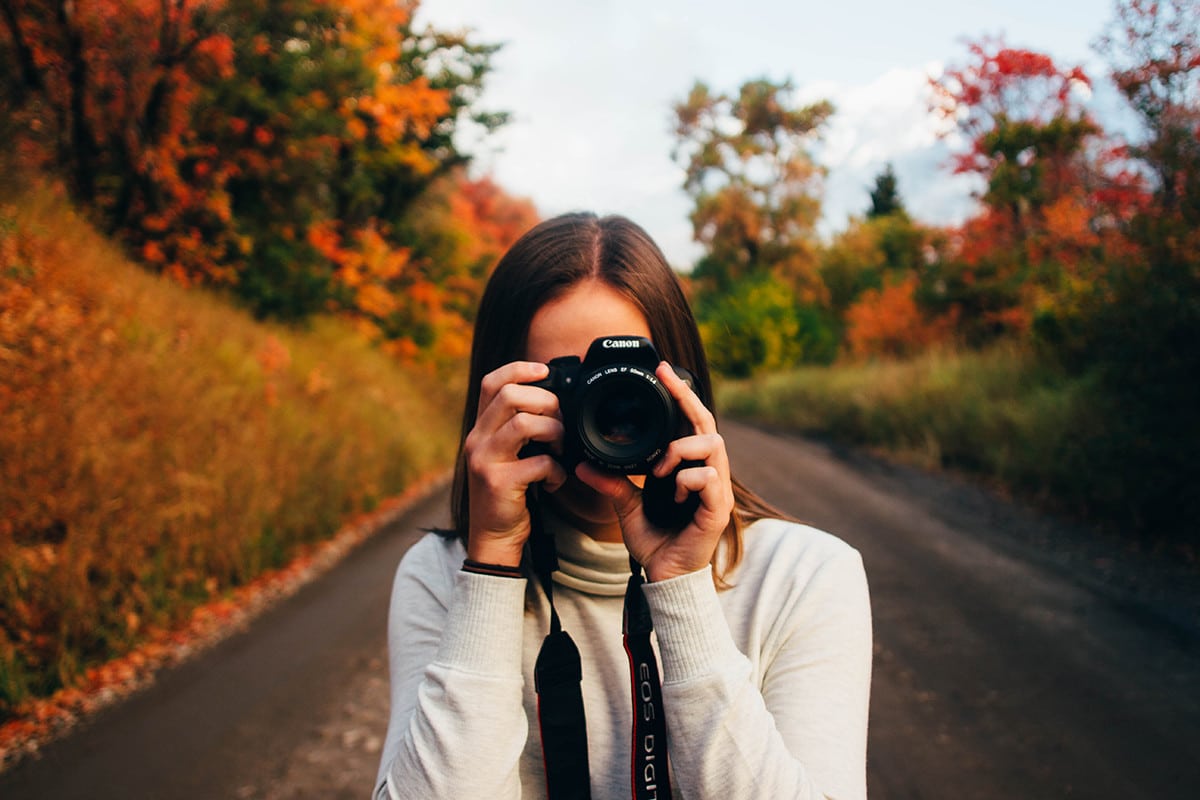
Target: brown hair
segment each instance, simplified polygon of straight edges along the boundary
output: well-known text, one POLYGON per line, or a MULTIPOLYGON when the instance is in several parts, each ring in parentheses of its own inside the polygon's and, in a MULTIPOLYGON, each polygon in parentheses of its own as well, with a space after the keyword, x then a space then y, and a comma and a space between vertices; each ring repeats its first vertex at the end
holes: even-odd
MULTIPOLYGON (((482 378, 500 366, 524 358, 529 327, 535 312, 586 279, 599 280, 627 297, 640 309, 649 326, 652 340, 662 359, 689 370, 694 377, 694 390, 709 410, 714 407, 710 375, 697 324, 678 281, 658 246, 641 227, 621 216, 598 217, 590 213, 570 213, 544 221, 523 235, 500 260, 484 291, 476 319, 465 408, 451 500, 452 528, 449 532, 467 543, 469 509, 464 442, 476 420, 482 378)), ((781 515, 734 479, 735 512, 723 536, 723 556, 714 566, 719 581, 741 561, 743 527, 756 519, 781 515)))

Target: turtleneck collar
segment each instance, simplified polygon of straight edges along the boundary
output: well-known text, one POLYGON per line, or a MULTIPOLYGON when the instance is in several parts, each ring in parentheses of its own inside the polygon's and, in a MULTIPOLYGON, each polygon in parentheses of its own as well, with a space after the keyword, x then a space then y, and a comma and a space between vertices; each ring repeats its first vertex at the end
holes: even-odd
POLYGON ((629 555, 624 543, 604 542, 598 541, 572 526, 543 503, 543 524, 546 531, 554 537, 558 556, 559 568, 552 576, 555 583, 589 594, 603 596, 624 596, 630 575, 629 555))

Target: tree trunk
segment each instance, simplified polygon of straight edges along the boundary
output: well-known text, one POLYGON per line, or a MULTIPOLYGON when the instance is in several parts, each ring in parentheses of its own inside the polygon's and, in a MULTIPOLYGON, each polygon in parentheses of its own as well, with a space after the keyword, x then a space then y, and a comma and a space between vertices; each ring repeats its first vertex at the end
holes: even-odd
POLYGON ((74 5, 68 0, 57 3, 56 18, 62 33, 64 42, 64 57, 67 63, 69 144, 67 158, 72 187, 78 200, 90 204, 95 198, 94 161, 97 154, 95 140, 86 115, 86 101, 89 77, 88 66, 83 54, 82 34, 71 19, 74 5))
POLYGON ((0 0, 0 9, 3 13, 4 20, 13 42, 20 73, 20 79, 13 82, 16 92, 15 101, 16 107, 22 107, 29 93, 44 93, 45 85, 40 71, 37 67, 33 54, 20 28, 19 21, 11 0, 0 0))

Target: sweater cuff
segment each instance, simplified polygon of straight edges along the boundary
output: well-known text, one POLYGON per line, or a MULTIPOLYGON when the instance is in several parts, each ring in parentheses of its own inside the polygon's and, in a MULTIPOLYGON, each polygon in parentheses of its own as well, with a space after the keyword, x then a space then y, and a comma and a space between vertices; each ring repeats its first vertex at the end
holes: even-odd
POLYGON ((523 616, 527 580, 463 572, 458 572, 445 629, 437 658, 438 662, 450 668, 478 674, 501 676, 521 675, 523 616))
POLYGON ((647 583, 642 587, 649 605, 663 665, 663 683, 679 683, 719 671, 722 665, 742 657, 733 641, 713 581, 712 570, 709 566, 695 572, 658 582, 647 583))

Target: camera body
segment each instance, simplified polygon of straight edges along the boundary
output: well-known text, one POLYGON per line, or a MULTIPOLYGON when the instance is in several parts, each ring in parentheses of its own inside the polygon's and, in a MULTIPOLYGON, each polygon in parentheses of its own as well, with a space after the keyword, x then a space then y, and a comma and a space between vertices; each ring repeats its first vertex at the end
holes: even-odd
MULTIPOLYGON (((691 425, 655 372, 661 358, 649 339, 637 336, 608 336, 593 340, 583 360, 573 355, 550 360, 548 377, 530 384, 550 391, 558 397, 564 426, 563 451, 559 459, 568 470, 585 461, 605 471, 629 475, 648 475, 643 490, 643 508, 651 522, 663 528, 680 528, 690 520, 700 501, 694 492, 682 505, 674 502, 675 474, 659 479, 650 474, 672 440, 691 434, 691 425)), ((685 368, 673 367, 676 374, 692 388, 695 380, 685 368)), ((543 445, 527 447, 523 455, 547 451, 543 445)), ((687 461, 680 468, 693 465, 687 461)))
MULTIPOLYGON (((647 338, 632 336, 609 336, 594 340, 582 361, 576 356, 557 357, 549 362, 549 376, 531 384, 549 390, 558 397, 565 430, 561 460, 568 469, 585 460, 603 470, 631 475, 649 474, 671 441, 687 434, 686 421, 674 400, 655 374, 660 358, 653 344, 647 338)), ((675 372, 691 386, 692 374, 676 366, 675 372)))

